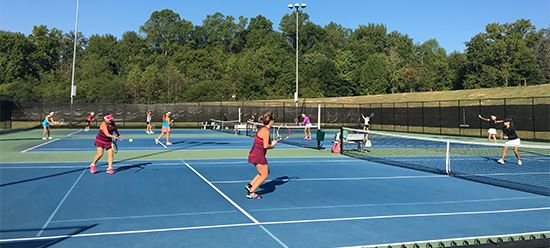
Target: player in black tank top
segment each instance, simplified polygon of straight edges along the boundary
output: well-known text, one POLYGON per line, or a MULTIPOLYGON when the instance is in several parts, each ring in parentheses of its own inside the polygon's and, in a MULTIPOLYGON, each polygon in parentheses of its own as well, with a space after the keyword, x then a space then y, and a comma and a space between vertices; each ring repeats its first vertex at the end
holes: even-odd
POLYGON ((514 127, 512 125, 511 120, 507 119, 502 122, 504 123, 503 132, 508 138, 508 140, 505 144, 502 150, 501 158, 497 162, 501 164, 504 164, 504 159, 506 155, 507 147, 509 146, 513 146, 514 148, 514 153, 517 159, 517 163, 518 165, 522 165, 522 161, 521 161, 518 147, 521 143, 519 138, 516 132, 514 127))

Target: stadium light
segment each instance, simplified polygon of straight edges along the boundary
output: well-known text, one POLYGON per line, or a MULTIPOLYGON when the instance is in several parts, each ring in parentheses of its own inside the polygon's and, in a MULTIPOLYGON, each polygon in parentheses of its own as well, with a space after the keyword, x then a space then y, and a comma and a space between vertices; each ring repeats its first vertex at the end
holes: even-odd
POLYGON ((296 76, 295 80, 296 86, 294 94, 294 100, 296 104, 296 107, 298 107, 298 90, 299 74, 298 59, 299 55, 298 53, 299 49, 299 44, 298 40, 299 36, 298 37, 299 31, 299 25, 298 27, 299 19, 299 9, 302 8, 302 9, 307 7, 308 6, 304 3, 296 3, 292 4, 288 4, 288 8, 291 9, 296 9, 296 60, 296 76))
POLYGON ((73 53, 72 74, 71 80, 70 99, 70 116, 69 120, 71 127, 72 125, 73 109, 73 99, 75 95, 76 97, 75 75, 76 54, 77 49, 78 31, 78 26, 79 6, 79 0, 76 0, 76 11, 75 30, 74 45, 73 49, 73 53))

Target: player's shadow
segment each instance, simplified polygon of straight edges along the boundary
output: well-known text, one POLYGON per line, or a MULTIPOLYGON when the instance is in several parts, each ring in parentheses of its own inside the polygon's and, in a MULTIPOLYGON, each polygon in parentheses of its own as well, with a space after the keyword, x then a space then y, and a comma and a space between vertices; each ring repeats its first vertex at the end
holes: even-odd
POLYGON ((287 183, 288 182, 292 179, 299 179, 299 177, 295 177, 281 176, 283 177, 279 177, 272 180, 259 186, 260 189, 262 189, 256 193, 263 195, 271 193, 275 191, 277 187, 287 183))
POLYGON ((0 141, 17 141, 28 140, 26 141, 35 140, 40 140, 43 138, 10 138, 8 139, 0 139, 0 141))
POLYGON ((177 141, 172 143, 175 145, 180 144, 188 145, 186 148, 198 146, 209 145, 228 145, 231 143, 227 142, 223 142, 209 141, 177 141))
POLYGON ((150 162, 145 162, 141 163, 128 165, 124 165, 117 168, 117 172, 120 172, 136 168, 139 168, 134 172, 136 173, 142 170, 147 166, 153 164, 150 162))
POLYGON ((2 243, 1 248, 25 248, 38 247, 42 248, 54 246, 59 243, 69 238, 73 235, 81 234, 99 225, 97 224, 93 224, 86 226, 72 226, 53 228, 49 227, 44 229, 17 229, 5 230, 7 229, 0 230, 0 233, 22 233, 29 232, 44 231, 48 232, 55 231, 57 237, 32 240, 12 241, 2 243))

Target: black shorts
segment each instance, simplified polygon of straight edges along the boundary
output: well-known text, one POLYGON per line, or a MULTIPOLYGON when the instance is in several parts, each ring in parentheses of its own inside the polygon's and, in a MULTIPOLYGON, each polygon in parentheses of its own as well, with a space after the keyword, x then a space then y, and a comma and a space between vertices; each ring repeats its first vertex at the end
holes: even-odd
POLYGON ((87 125, 90 125, 91 123, 91 121, 87 120, 86 121, 87 125))
POLYGON ((151 124, 151 122, 146 122, 147 125, 151 124))

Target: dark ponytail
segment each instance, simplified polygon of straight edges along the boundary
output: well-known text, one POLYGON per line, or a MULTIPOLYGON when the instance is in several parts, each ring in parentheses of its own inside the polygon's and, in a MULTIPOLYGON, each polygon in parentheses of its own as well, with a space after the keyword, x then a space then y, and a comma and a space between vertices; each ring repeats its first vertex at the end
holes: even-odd
POLYGON ((267 125, 272 121, 274 120, 273 113, 274 112, 267 112, 261 116, 259 120, 265 125, 267 125))

